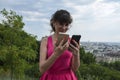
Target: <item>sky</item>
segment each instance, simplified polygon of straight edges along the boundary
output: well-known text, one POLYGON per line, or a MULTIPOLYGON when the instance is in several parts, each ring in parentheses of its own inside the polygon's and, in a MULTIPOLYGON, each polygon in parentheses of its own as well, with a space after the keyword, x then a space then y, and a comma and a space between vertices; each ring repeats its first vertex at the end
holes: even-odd
MULTIPOLYGON (((14 11, 18 14, 22 16, 23 16, 23 21, 25 24, 24 28, 23 29, 28 33, 37 36, 37 40, 41 40, 42 37, 51 35, 50 30, 51 30, 50 21, 52 14, 54 14, 55 11, 62 9, 64 9, 70 12, 73 19, 72 27, 68 31, 67 33, 71 36, 74 34, 79 34, 83 37, 81 37, 81 41, 100 42, 120 42, 120 0, 0 0, 0 11, 4 8, 9 11, 9 10, 13 10, 14 11)), ((1 21, 3 19, 1 15, 0 18, 1 21)))

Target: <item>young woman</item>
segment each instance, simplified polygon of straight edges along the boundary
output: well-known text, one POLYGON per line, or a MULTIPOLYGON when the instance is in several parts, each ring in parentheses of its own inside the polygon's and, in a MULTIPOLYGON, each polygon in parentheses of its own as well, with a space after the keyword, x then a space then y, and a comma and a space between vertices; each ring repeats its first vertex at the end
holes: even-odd
POLYGON ((61 32, 64 33, 69 29, 70 25, 72 22, 72 18, 69 12, 65 10, 57 10, 52 16, 51 20, 50 21, 51 26, 52 30, 55 33, 47 37, 44 37, 41 41, 40 52, 40 56, 39 65, 40 71, 42 75, 41 74, 40 80, 77 80, 77 78, 75 74, 75 71, 79 68, 80 64, 80 54, 79 52, 80 46, 76 41, 72 41, 76 44, 76 47, 71 44, 70 44, 69 40, 64 44, 63 45, 64 40, 63 38, 61 42, 60 42, 58 46, 55 46, 55 45, 57 38, 61 32), (71 51, 68 50, 69 45, 71 47, 71 51))

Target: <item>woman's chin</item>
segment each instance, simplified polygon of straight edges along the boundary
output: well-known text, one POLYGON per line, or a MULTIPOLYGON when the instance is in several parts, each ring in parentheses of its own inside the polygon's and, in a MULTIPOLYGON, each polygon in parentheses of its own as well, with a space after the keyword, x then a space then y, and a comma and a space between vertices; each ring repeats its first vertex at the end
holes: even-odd
POLYGON ((66 33, 68 31, 66 30, 62 31, 59 32, 61 33, 66 33))
POLYGON ((60 33, 66 33, 66 31, 60 31, 60 33))

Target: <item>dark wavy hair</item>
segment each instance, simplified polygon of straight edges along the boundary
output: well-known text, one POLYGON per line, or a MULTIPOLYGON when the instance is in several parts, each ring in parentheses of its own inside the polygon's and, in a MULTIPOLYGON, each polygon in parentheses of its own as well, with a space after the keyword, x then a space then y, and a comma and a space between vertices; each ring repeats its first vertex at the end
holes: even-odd
POLYGON ((69 12, 65 10, 57 10, 52 16, 50 22, 50 24, 52 28, 51 32, 53 32, 54 31, 55 33, 55 29, 53 23, 56 21, 60 23, 61 25, 66 24, 71 24, 72 22, 72 18, 69 12))

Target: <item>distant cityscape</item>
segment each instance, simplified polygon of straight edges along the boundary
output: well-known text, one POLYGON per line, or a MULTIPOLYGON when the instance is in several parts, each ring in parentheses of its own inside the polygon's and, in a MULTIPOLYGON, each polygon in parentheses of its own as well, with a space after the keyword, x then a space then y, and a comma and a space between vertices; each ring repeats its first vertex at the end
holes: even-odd
POLYGON ((94 54, 96 57, 96 61, 99 62, 101 61, 108 62, 120 61, 120 43, 108 42, 81 42, 81 46, 84 47, 85 51, 85 52, 89 52, 94 54))

